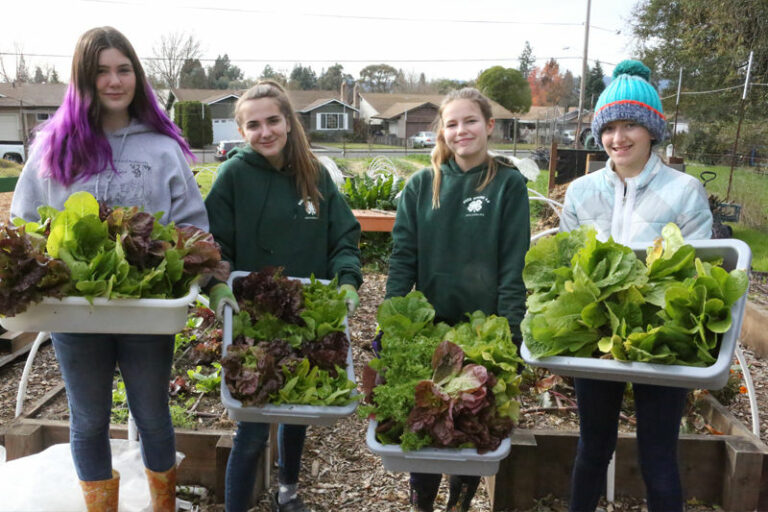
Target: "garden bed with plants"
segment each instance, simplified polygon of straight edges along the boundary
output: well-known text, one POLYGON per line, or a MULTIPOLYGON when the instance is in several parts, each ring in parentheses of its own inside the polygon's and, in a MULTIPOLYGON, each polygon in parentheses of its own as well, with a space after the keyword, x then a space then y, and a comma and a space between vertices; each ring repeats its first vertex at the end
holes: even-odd
MULTIPOLYGON (((362 511, 397 511, 407 509, 407 474, 385 472, 380 459, 368 450, 364 441, 368 421, 353 415, 329 427, 310 427, 301 479, 308 502, 318 510, 340 510, 339 505, 343 503, 362 511)), ((216 392, 205 393, 204 388, 196 389, 201 379, 188 376, 190 371, 209 376, 216 367, 200 359, 198 345, 214 346, 220 338, 213 323, 209 327, 204 320, 191 319, 188 328, 178 338, 174 375, 187 380, 187 391, 178 391, 171 400, 177 426, 202 431, 214 430, 234 431, 234 423, 228 418, 216 392)), ((528 373, 521 386, 522 408, 518 428, 528 430, 578 432, 578 422, 570 379, 554 376, 542 369, 528 373)), ((361 305, 356 314, 348 320, 356 375, 362 375, 363 368, 372 357, 371 342, 374 335, 376 309, 383 299, 386 275, 376 272, 365 272, 365 281, 360 291, 361 305)), ((38 355, 28 389, 27 406, 61 383, 52 347, 47 343, 38 355)), ((15 393, 24 361, 1 368, 0 421, 7 423, 12 419, 15 393)), ((746 395, 739 390, 743 384, 736 370, 727 387, 715 394, 748 428, 751 420, 746 395)), ((768 389, 762 384, 768 382, 768 364, 756 358, 749 350, 744 350, 757 386, 758 398, 765 415, 768 410, 768 389)), ((717 436, 718 430, 691 404, 684 421, 683 432, 717 436)), ((63 392, 37 414, 37 418, 68 420, 66 399, 63 392)), ((629 395, 621 414, 620 431, 627 434, 634 431, 634 418, 629 395)), ((642 510, 642 500, 619 498, 614 507, 615 511, 642 510)), ((491 511, 487 485, 483 483, 475 503, 477 511, 491 511)), ((566 511, 567 505, 555 498, 545 498, 536 510, 566 511)), ((113 410, 115 422, 124 421, 128 414, 124 405, 120 404, 113 410)), ((203 510, 223 511, 210 497, 203 500, 203 510)), ((704 504, 689 504, 688 510, 704 512, 718 509, 704 504)), ((256 511, 270 510, 265 497, 257 506, 256 511)), ((763 441, 768 442, 768 420, 762 424, 763 441)), ((443 489, 439 503, 443 503, 445 493, 443 489)), ((119 383, 114 390, 119 395, 119 383)), ((208 388, 219 388, 211 383, 208 388)))
MULTIPOLYGON (((351 510, 388 512, 407 509, 407 474, 386 472, 380 459, 369 451, 364 441, 368 420, 352 415, 329 427, 309 427, 301 478, 302 491, 306 502, 316 510, 351 510)), ((211 312, 197 305, 191 309, 186 328, 176 338, 173 380, 169 388, 174 422, 179 428, 201 431, 234 431, 234 423, 228 416, 218 397, 220 370, 216 365, 222 333, 211 312)), ((550 374, 547 370, 527 368, 521 383, 521 412, 517 431, 542 431, 574 433, 579 429, 571 379, 550 374)), ((361 376, 364 368, 373 356, 371 344, 376 323, 376 311, 384 296, 386 258, 390 250, 388 233, 368 233, 382 239, 371 238, 363 248, 367 263, 364 283, 360 291, 361 306, 349 320, 350 339, 356 375, 361 376)), ((41 348, 33 369, 27 394, 27 406, 62 386, 57 364, 50 343, 41 348)), ((746 393, 739 370, 735 367, 726 387, 712 394, 749 428, 751 419, 746 393)), ((0 423, 6 424, 13 419, 14 399, 24 361, 19 360, 0 369, 0 423)), ((682 433, 713 437, 723 433, 692 401, 683 422, 682 433)), ((763 383, 768 382, 768 364, 756 358, 750 350, 744 351, 756 385, 757 398, 764 416, 768 415, 768 390, 763 383)), ((60 391, 33 416, 39 419, 68 420, 66 396, 60 391)), ((113 391, 113 422, 120 423, 127 421, 124 391, 118 378, 113 391)), ((630 434, 635 430, 631 397, 628 393, 621 416, 620 432, 630 434)), ((642 500, 619 497, 612 505, 602 505, 613 511, 644 510, 642 500)), ((488 482, 482 484, 472 509, 479 511, 491 511, 488 482)), ((531 510, 565 511, 568 505, 556 498, 544 497, 531 510)), ((752 275, 753 299, 765 300, 766 288, 764 276, 752 275)), ((544 208, 533 212, 534 220, 542 223, 531 229, 535 232, 557 219, 538 219, 546 216, 544 208)), ((202 510, 222 511, 211 495, 198 500, 202 510)), ((689 501, 687 510, 697 512, 719 510, 716 506, 689 501)), ((761 423, 761 440, 768 443, 768 420, 761 423)), ((263 494, 255 510, 269 510, 268 500, 263 494)), ((447 492, 443 489, 438 500, 438 506, 444 503, 447 492)), ((692 399, 707 391, 692 393, 692 399)), ((374 188, 380 184, 374 182, 367 187, 374 188)))

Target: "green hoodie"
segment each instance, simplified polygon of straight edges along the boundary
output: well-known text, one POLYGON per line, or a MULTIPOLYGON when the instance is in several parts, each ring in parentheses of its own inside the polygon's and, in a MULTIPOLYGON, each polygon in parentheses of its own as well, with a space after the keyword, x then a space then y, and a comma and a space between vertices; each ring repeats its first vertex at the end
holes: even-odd
POLYGON ((360 226, 325 169, 320 166, 319 190, 322 197, 318 211, 307 212, 297 190, 294 176, 282 170, 275 169, 265 158, 248 147, 232 151, 219 169, 218 175, 205 201, 210 223, 210 230, 221 247, 223 257, 231 263, 233 270, 256 271, 266 266, 283 266, 285 276, 308 277, 312 274, 319 278, 331 279, 338 274, 340 284, 352 284, 357 288, 362 283, 359 244, 360 226))
POLYGON ((452 324, 465 320, 465 314, 478 310, 507 317, 515 340, 521 340, 519 326, 525 312, 526 292, 522 277, 525 255, 530 243, 530 224, 526 180, 517 169, 500 164, 496 177, 479 193, 477 187, 487 166, 483 165, 464 172, 452 161, 441 166, 440 208, 432 209, 433 169, 426 168, 413 175, 403 190, 393 230, 393 250, 390 260, 386 291, 386 297, 407 295, 413 286, 422 291, 435 308, 437 318, 452 324))

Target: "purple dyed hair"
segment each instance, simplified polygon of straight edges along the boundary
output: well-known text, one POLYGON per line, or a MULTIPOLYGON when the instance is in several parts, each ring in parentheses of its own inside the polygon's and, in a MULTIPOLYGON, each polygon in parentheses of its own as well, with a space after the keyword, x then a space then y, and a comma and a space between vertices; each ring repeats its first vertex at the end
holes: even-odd
POLYGON ((124 35, 112 27, 98 27, 85 32, 77 42, 72 63, 71 79, 62 104, 51 119, 39 127, 33 145, 42 152, 41 174, 68 186, 76 181, 89 178, 110 168, 116 171, 111 148, 101 126, 102 114, 96 88, 99 55, 102 50, 115 48, 130 60, 135 74, 137 86, 129 110, 130 116, 152 127, 159 133, 169 136, 177 142, 188 159, 194 160, 194 156, 179 129, 160 108, 133 47, 124 35))

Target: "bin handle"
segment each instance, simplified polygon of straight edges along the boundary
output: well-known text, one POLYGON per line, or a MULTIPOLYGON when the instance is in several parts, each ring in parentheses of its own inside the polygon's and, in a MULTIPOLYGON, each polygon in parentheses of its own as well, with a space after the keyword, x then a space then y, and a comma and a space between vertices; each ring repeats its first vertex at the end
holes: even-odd
MULTIPOLYGON (((310 418, 320 418, 321 416, 317 414, 307 413, 302 413, 294 411, 290 411, 289 415, 293 417, 310 418)), ((267 411, 260 411, 260 414, 266 416, 284 416, 288 415, 285 411, 277 411, 273 412, 267 411)))
MULTIPOLYGON (((426 458, 444 461, 464 462, 468 462, 467 458, 458 455, 436 454, 432 453, 426 458)), ((413 459, 424 460, 425 456, 422 454, 421 456, 415 455, 410 455, 405 453, 403 458, 409 459, 413 459)))

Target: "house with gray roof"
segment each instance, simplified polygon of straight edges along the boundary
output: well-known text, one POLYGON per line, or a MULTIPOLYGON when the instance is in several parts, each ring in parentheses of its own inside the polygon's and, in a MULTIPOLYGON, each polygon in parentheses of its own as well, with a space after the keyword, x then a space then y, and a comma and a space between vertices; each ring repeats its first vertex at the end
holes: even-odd
POLYGON ((27 145, 35 127, 50 118, 55 112, 63 100, 66 90, 67 84, 0 83, 0 140, 9 141, 20 141, 27 145))
MULTIPOLYGON (((354 120, 357 116, 358 109, 341 101, 335 91, 311 90, 288 90, 287 93, 295 110, 301 119, 303 127, 308 134, 323 134, 322 138, 329 140, 338 138, 343 134, 351 134, 354 128, 354 120)), ((197 101, 209 105, 213 124, 213 142, 240 139, 234 119, 234 111, 235 103, 246 90, 172 89, 169 94, 166 109, 170 112, 175 101, 197 101)))
MULTIPOLYGON (((428 131, 432 130, 439 107, 445 95, 421 94, 406 94, 372 93, 356 91, 355 107, 359 105, 361 119, 368 124, 372 134, 388 139, 393 143, 402 144, 402 140, 410 137, 420 131, 428 131)), ((502 140, 510 138, 514 121, 516 115, 496 102, 491 101, 492 113, 497 122, 492 137, 498 140, 502 140)))

